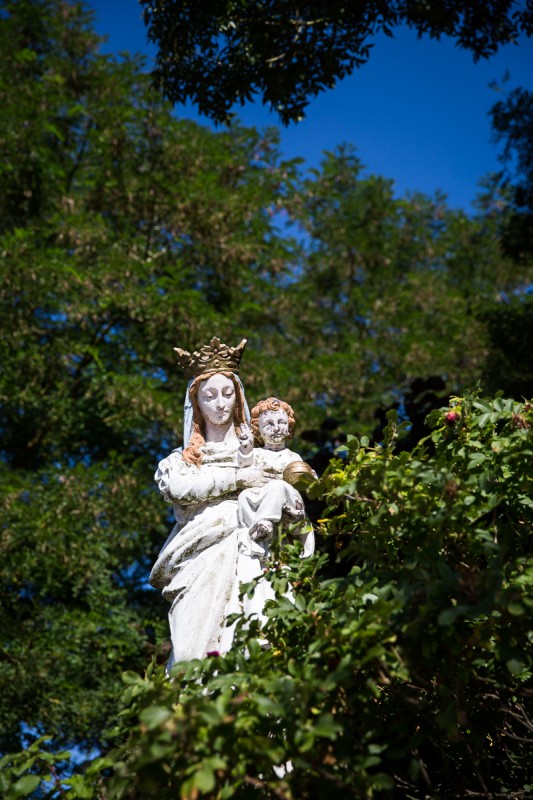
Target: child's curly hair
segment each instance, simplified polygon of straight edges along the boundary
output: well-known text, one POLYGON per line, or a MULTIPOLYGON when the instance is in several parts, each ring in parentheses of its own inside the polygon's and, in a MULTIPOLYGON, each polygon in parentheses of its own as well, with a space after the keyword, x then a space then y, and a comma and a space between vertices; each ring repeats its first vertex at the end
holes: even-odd
POLYGON ((270 397, 265 400, 259 402, 252 408, 251 413, 250 426, 255 439, 261 446, 264 443, 259 431, 259 420, 260 414, 266 411, 275 411, 282 410, 286 412, 288 418, 289 438, 291 438, 295 423, 295 418, 293 409, 289 404, 274 397, 270 397))

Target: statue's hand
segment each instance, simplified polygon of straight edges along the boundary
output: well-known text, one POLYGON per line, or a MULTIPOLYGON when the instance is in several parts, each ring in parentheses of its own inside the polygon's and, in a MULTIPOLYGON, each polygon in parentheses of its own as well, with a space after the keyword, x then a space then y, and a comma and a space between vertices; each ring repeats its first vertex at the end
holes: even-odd
POLYGON ((244 455, 248 455, 253 449, 254 441, 254 437, 248 424, 242 423, 240 427, 239 442, 239 449, 240 453, 244 455))
POLYGON ((268 480, 264 474, 263 469, 256 465, 251 465, 253 466, 244 467, 237 470, 237 488, 246 488, 263 486, 268 480))

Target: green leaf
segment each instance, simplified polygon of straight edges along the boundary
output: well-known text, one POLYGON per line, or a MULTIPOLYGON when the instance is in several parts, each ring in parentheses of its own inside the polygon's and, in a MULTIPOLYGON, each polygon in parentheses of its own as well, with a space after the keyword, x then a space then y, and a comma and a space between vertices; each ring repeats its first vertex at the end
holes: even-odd
POLYGON ((385 791, 389 791, 394 789, 395 785, 393 778, 385 773, 379 773, 372 777, 372 786, 377 789, 385 791))
POLYGON ((150 706, 144 709, 143 709, 139 717, 140 721, 151 730, 160 726, 172 716, 172 712, 167 708, 159 706, 150 706))
POLYGON ((94 786, 91 782, 88 782, 86 777, 81 775, 74 775, 63 782, 65 786, 71 787, 73 792, 73 796, 82 800, 91 800, 95 797, 94 786))
POLYGON ((337 723, 331 714, 321 714, 313 727, 315 736, 318 736, 331 739, 335 739, 337 737, 338 733, 342 731, 342 727, 337 723))
POLYGON ((35 791, 40 784, 42 780, 41 776, 35 775, 25 775, 17 780, 13 787, 14 796, 21 797, 25 797, 29 795, 34 791, 35 791))
POLYGON ((533 509, 533 500, 531 497, 522 494, 518 496, 518 502, 522 505, 527 507, 533 509))
POLYGON ((201 768, 194 773, 193 784, 200 792, 211 792, 215 785, 215 775, 212 768, 209 764, 204 763, 201 768))
POLYGON ((458 606, 453 608, 445 609, 439 613, 437 621, 439 625, 444 626, 449 626, 453 624, 457 618, 462 612, 462 608, 458 606))
POLYGON ((506 665, 510 672, 515 675, 520 675, 523 671, 525 666, 523 662, 515 658, 507 660, 506 665))
POLYGON ((469 457, 468 469, 472 469, 478 466, 485 461, 486 461, 487 457, 484 453, 475 453, 469 457))

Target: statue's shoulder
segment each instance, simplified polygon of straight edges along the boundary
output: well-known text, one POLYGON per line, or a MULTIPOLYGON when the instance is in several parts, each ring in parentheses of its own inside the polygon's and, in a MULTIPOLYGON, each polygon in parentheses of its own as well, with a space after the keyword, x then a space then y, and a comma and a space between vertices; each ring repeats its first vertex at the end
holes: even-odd
POLYGON ((167 456, 158 463, 158 472, 164 472, 171 469, 182 468, 180 466, 187 467, 191 465, 184 461, 182 456, 183 452, 183 448, 180 447, 174 450, 167 456))
POLYGON ((284 457, 287 461, 287 463, 291 463, 295 461, 301 461, 303 460, 301 455, 287 448, 285 448, 284 452, 283 450, 284 457))
POLYGON ((286 464, 302 460, 301 456, 297 452, 292 451, 288 448, 284 448, 283 450, 275 452, 273 454, 278 463, 286 465, 286 464))

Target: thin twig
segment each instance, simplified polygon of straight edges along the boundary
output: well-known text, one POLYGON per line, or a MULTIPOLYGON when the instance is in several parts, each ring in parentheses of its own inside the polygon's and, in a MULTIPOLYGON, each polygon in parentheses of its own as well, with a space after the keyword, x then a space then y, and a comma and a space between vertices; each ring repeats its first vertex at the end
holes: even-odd
POLYGON ((257 789, 270 792, 282 800, 290 800, 290 796, 278 788, 271 785, 266 781, 246 775, 244 778, 244 782, 252 786, 257 789))

